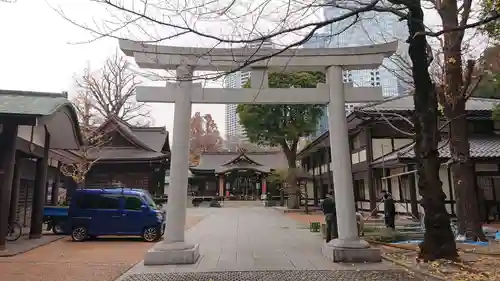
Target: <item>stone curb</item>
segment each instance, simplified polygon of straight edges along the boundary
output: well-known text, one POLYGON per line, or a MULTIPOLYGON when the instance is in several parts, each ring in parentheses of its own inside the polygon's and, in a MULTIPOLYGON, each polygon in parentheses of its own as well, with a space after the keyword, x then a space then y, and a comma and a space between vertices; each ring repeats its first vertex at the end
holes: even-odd
POLYGON ((446 281, 446 279, 442 277, 438 276, 435 275, 425 270, 423 270, 407 264, 396 259, 390 257, 383 253, 382 254, 382 259, 385 260, 389 261, 399 266, 401 266, 405 268, 414 273, 417 277, 421 278, 426 281, 446 281))

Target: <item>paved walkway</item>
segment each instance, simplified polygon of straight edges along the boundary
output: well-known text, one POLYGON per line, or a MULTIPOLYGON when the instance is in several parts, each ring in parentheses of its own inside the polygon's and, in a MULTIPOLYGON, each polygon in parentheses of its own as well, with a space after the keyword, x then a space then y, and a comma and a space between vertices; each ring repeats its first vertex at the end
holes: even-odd
POLYGON ((207 208, 189 209, 187 213, 203 213, 208 216, 201 222, 188 231, 186 238, 188 242, 199 243, 201 256, 197 263, 192 265, 144 266, 141 262, 118 280, 125 281, 177 280, 321 280, 416 280, 387 263, 371 264, 333 264, 323 257, 321 253, 322 242, 320 235, 311 233, 305 228, 286 216, 271 208, 255 207, 225 208, 207 208), (315 278, 300 279, 304 272, 314 270, 315 278), (272 278, 270 271, 277 275, 272 278), (263 279, 258 275, 267 276, 263 279), (360 274, 361 269, 366 273, 360 274))

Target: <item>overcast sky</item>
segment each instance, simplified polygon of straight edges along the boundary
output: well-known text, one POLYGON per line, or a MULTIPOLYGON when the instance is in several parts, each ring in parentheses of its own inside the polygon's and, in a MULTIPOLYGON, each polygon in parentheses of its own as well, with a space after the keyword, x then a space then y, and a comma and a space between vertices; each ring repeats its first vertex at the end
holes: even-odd
MULTIPOLYGON (((92 23, 92 19, 98 23, 102 18, 109 17, 109 12, 89 0, 17 0, 15 4, 0 3, 0 89, 42 91, 57 92, 68 91, 70 95, 75 93, 74 77, 82 73, 85 67, 89 64, 93 70, 100 67, 108 56, 112 55, 117 49, 118 43, 116 39, 104 38, 91 43, 75 44, 90 39, 89 32, 70 23, 55 12, 52 8, 61 8, 69 18, 79 22, 92 23)), ((166 126, 168 130, 172 132, 173 116, 173 104, 153 104, 151 110, 156 126, 166 126)), ((199 111, 203 114, 210 113, 216 121, 224 137, 224 105, 193 105, 193 112, 199 111)), ((170 41, 169 44, 185 46, 200 46, 200 39, 185 37, 170 41)), ((202 24, 200 28, 210 30, 209 32, 224 32, 225 24, 216 21, 213 25, 202 24)), ((436 15, 431 14, 426 11, 427 22, 439 22, 436 15)), ((270 28, 267 24, 261 24, 263 29, 270 28)), ((257 1, 241 1, 252 4, 257 1)), ((271 8, 271 15, 281 14, 274 12, 271 8)))
MULTIPOLYGON (((88 33, 66 21, 53 11, 47 2, 53 7, 60 3, 68 13, 75 12, 81 14, 94 15, 95 11, 91 7, 88 0, 24 0, 19 0, 14 4, 0 3, 0 89, 58 92, 67 91, 71 94, 75 90, 74 77, 82 72, 89 62, 92 67, 97 68, 116 50, 118 43, 115 39, 105 38, 89 44, 70 44, 70 42, 80 42, 89 38, 88 33)), ((171 133, 173 124, 173 104, 153 104, 152 111, 156 126, 166 126, 171 133)), ((210 113, 216 121, 222 133, 224 133, 224 105, 197 105, 193 105, 193 112, 210 113)))

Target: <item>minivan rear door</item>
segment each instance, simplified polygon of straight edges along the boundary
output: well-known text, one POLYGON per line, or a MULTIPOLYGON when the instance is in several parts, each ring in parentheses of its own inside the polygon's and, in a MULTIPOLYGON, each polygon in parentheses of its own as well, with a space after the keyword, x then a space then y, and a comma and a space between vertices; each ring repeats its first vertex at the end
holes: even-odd
MULTIPOLYGON (((102 193, 82 193, 78 198, 80 202, 79 207, 78 217, 84 217, 86 221, 86 226, 90 235, 99 235, 116 234, 118 230, 117 228, 121 220, 120 203, 120 198, 118 195, 102 193)), ((76 216, 71 219, 78 219, 76 216)))
POLYGON ((109 194, 101 193, 97 205, 97 206, 92 217, 91 224, 94 232, 99 234, 108 235, 118 234, 119 232, 118 227, 121 219, 120 206, 120 196, 113 194, 109 194))

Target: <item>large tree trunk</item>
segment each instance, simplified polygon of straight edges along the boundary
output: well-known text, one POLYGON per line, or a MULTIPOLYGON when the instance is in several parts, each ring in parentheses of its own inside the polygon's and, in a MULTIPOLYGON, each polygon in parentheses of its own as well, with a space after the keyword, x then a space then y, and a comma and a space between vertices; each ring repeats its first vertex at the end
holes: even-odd
POLYGON ((457 205, 458 225, 458 233, 464 235, 469 239, 486 241, 486 237, 482 229, 477 193, 475 189, 475 179, 473 167, 469 157, 468 127, 466 118, 460 117, 450 122, 450 149, 453 162, 451 167, 453 175, 453 181, 457 205))
MULTIPOLYGON (((486 240, 482 228, 474 181, 475 181, 473 167, 469 155, 468 127, 466 116, 466 109, 467 89, 464 89, 464 84, 462 54, 462 44, 464 31, 457 32, 449 32, 444 34, 444 64, 445 80, 439 92, 440 102, 443 107, 445 115, 450 122, 450 129, 449 133, 450 141, 450 148, 452 163, 453 180, 457 204, 458 223, 458 229, 460 234, 464 234, 469 238, 475 240, 486 240)), ((457 1, 453 0, 444 0, 439 13, 442 19, 444 29, 451 29, 459 26, 457 1)))
POLYGON ((415 108, 414 115, 415 133, 415 152, 417 159, 418 189, 422 198, 421 203, 425 212, 424 222, 426 230, 424 236, 424 240, 420 245, 419 257, 425 261, 440 259, 455 259, 457 255, 455 240, 450 227, 450 219, 445 207, 445 196, 439 176, 440 166, 437 147, 439 139, 438 124, 438 114, 436 90, 431 80, 428 69, 429 63, 427 49, 427 42, 425 36, 424 15, 419 1, 414 1, 412 5, 408 5, 409 11, 408 21, 409 35, 409 54, 412 61, 412 68, 415 87, 414 100, 415 108))
POLYGON ((283 143, 282 146, 285 155, 287 159, 288 165, 288 170, 286 180, 288 187, 286 190, 288 195, 287 207, 290 209, 300 209, 300 203, 301 193, 300 186, 298 185, 295 171, 297 167, 296 166, 296 159, 298 139, 292 143, 289 147, 287 143, 283 143))

